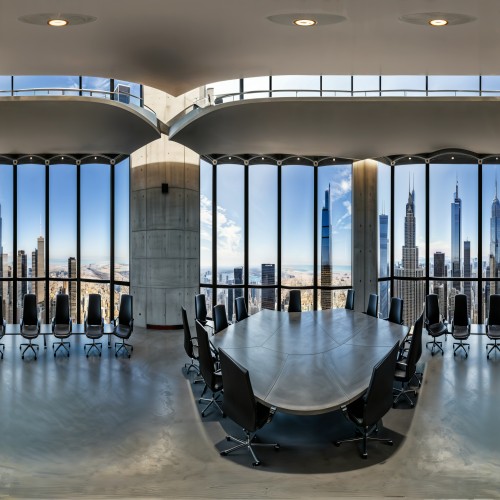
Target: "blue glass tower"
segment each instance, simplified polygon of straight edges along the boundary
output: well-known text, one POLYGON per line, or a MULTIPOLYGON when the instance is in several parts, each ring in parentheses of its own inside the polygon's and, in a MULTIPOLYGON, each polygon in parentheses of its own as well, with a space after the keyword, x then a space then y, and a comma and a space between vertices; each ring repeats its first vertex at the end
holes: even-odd
MULTIPOLYGON (((493 200, 491 208, 490 229, 490 251, 489 274, 490 277, 498 277, 500 268, 500 202, 497 196, 497 182, 495 179, 495 196, 493 200)), ((492 281, 489 288, 489 294, 500 293, 500 287, 496 282, 492 281)), ((486 312, 488 316, 489 297, 485 297, 486 301, 486 312)))
MULTIPOLYGON (((332 282, 332 233, 331 214, 330 207, 331 203, 330 184, 328 188, 325 192, 325 202, 322 211, 321 249, 321 286, 331 286, 332 282)), ((321 290, 321 309, 331 309, 332 305, 332 290, 321 290)))
MULTIPOLYGON (((462 258, 461 251, 462 229, 462 201, 459 197, 458 192, 458 179, 456 185, 456 189, 453 202, 451 204, 451 267, 452 277, 461 277, 461 262, 462 258)), ((453 282, 453 288, 460 291, 460 282, 453 282)))
MULTIPOLYGON (((379 277, 380 278, 388 277, 388 215, 383 213, 379 215, 379 277)), ((384 281, 379 283, 380 291, 380 313, 383 318, 389 317, 389 281, 384 281)))

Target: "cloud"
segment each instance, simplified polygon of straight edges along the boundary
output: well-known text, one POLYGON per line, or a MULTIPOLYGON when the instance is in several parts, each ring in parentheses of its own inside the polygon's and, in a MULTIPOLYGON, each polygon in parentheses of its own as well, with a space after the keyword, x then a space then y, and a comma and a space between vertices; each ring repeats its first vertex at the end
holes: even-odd
POLYGON ((336 228, 341 229, 351 229, 351 218, 352 206, 350 201, 344 201, 343 204, 345 211, 343 215, 338 219, 335 225, 336 228))
POLYGON ((331 195, 334 200, 342 197, 348 193, 350 193, 352 189, 352 181, 351 168, 347 168, 341 170, 335 174, 334 180, 330 182, 331 195))

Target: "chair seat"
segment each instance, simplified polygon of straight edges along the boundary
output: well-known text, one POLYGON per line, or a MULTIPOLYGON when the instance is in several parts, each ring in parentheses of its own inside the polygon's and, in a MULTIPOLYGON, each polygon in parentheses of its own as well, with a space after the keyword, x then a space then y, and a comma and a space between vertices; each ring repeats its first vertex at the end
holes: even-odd
POLYGON ((491 339, 500 339, 500 325, 489 325, 488 328, 487 332, 487 336, 491 339))
POLYGON ((398 362, 396 365, 396 368, 394 376, 395 380, 402 382, 406 382, 408 378, 407 375, 406 364, 398 362))
POLYGON ((365 397, 364 395, 359 398, 347 406, 347 410, 349 418, 358 426, 363 426, 363 416, 365 404, 365 397))
POLYGON ((22 329, 21 330, 21 335, 26 338, 30 339, 32 338, 36 338, 39 334, 37 325, 23 325, 22 329))
POLYGON ((467 326, 459 326, 455 325, 452 334, 453 337, 458 340, 464 340, 468 338, 470 334, 469 330, 467 326))
POLYGON ((71 334, 70 326, 66 324, 55 324, 54 327, 53 333, 54 337, 59 338, 66 338, 70 336, 71 334))
POLYGON ((447 327, 444 323, 440 322, 440 323, 433 324, 428 326, 427 328, 428 332, 430 335, 435 337, 443 335, 447 333, 448 332, 447 327))
POLYGON ((119 338, 124 339, 128 339, 132 333, 132 329, 130 327, 123 325, 118 324, 115 328, 113 334, 119 338))
POLYGON ((88 325, 85 333, 88 338, 93 339, 97 339, 103 336, 103 329, 101 325, 88 325))

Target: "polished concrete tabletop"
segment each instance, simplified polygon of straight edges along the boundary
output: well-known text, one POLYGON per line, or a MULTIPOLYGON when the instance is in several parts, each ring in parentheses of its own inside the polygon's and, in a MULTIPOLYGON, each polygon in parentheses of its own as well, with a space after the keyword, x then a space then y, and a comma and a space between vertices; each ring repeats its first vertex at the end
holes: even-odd
POLYGON ((291 313, 265 310, 231 326, 212 337, 212 341, 217 348, 221 347, 249 371, 253 389, 257 400, 286 413, 312 415, 332 411, 356 399, 367 389, 374 365, 387 353, 397 340, 402 340, 408 331, 406 327, 344 309, 291 313))

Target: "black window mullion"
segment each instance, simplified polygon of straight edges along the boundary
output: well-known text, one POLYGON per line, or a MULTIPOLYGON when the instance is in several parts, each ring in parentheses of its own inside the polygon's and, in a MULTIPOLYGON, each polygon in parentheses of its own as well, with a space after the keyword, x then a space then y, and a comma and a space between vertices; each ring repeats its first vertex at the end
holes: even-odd
POLYGON ((395 205, 394 201, 395 187, 395 163, 391 161, 391 184, 390 191, 391 195, 390 208, 391 212, 390 217, 390 253, 391 251, 390 260, 390 277, 391 297, 395 297, 394 290, 394 279, 395 253, 394 234, 395 236, 394 223, 394 219, 395 205))
POLYGON ((47 159, 45 163, 45 250, 45 282, 45 322, 50 323, 50 301, 49 278, 49 226, 50 223, 49 214, 50 209, 49 204, 50 199, 49 186, 49 175, 50 163, 47 159))
POLYGON ((216 305, 217 291, 217 163, 214 159, 212 163, 212 287, 212 307, 216 305))
POLYGON ((109 321, 112 322, 114 315, 114 288, 115 266, 115 171, 116 165, 115 160, 111 160, 110 163, 110 314, 109 321))
POLYGON ((277 243, 278 241, 277 266, 277 311, 281 310, 281 288, 282 266, 282 259, 281 255, 282 247, 281 243, 282 241, 282 219, 281 215, 282 211, 281 203, 282 199, 282 163, 280 160, 278 163, 278 182, 277 205, 277 226, 278 236, 277 243))
MULTIPOLYGON (((425 207, 426 231, 426 239, 425 237, 426 245, 426 249, 425 278, 426 295, 430 294, 429 293, 430 257, 430 247, 429 243, 430 235, 430 229, 429 196, 430 187, 429 183, 430 179, 430 169, 429 160, 426 160, 425 169, 425 192, 426 196, 425 207)), ((419 310, 420 306, 416 309, 419 310)))
POLYGON ((76 257, 77 261, 76 265, 77 269, 77 312, 76 310, 77 318, 77 324, 82 322, 80 307, 81 301, 81 284, 80 280, 81 274, 81 162, 77 160, 77 190, 76 194, 77 202, 77 253, 76 257))
POLYGON ((483 184, 482 186, 483 167, 482 160, 478 160, 478 165, 478 263, 477 270, 478 286, 477 291, 478 313, 478 317, 477 319, 478 323, 483 323, 483 285, 482 262, 482 255, 483 251, 482 246, 482 217, 483 203, 482 194, 483 184))
MULTIPOLYGON (((244 168, 244 298, 248 308, 249 300, 249 166, 248 161, 245 161, 244 168)), ((240 80, 242 86, 243 80, 240 80)))
POLYGON ((12 288, 13 292, 12 302, 13 312, 13 322, 17 324, 17 306, 18 308, 17 299, 17 250, 18 243, 17 240, 17 220, 18 216, 17 205, 17 181, 18 175, 17 169, 18 163, 16 159, 13 163, 13 268, 12 270, 13 284, 12 288))
POLYGON ((318 167, 319 169, 317 162, 315 162, 314 168, 313 213, 314 213, 313 220, 313 249, 314 253, 313 258, 313 285, 314 289, 313 294, 313 311, 318 309, 317 291, 318 283, 318 167))

